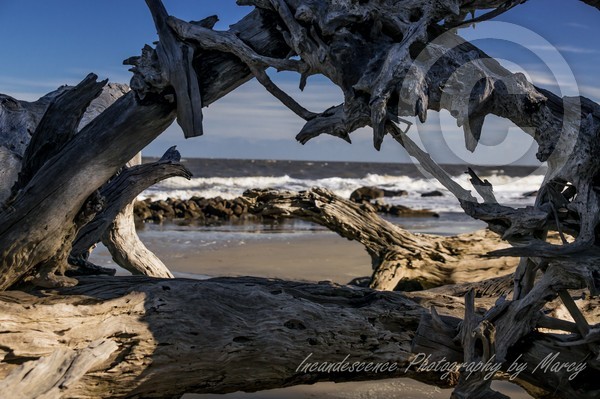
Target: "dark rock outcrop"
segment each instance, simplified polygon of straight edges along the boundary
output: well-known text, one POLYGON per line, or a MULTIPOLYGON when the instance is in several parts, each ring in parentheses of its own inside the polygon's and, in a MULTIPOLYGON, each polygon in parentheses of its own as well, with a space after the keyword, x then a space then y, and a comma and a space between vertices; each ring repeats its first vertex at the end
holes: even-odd
POLYGON ((352 192, 350 196, 350 200, 357 203, 370 202, 384 197, 385 193, 382 189, 375 187, 361 187, 352 192))
POLYGON ((350 200, 357 203, 369 202, 385 197, 396 197, 407 196, 408 192, 404 190, 392 190, 384 189, 376 187, 369 187, 365 186, 357 189, 350 195, 350 200))
POLYGON ((258 218, 248 212, 248 208, 242 199, 238 198, 231 200, 227 200, 219 197, 213 198, 192 197, 186 200, 169 198, 165 200, 152 201, 148 199, 136 202, 134 212, 136 219, 141 222, 151 222, 160 223, 166 220, 183 220, 203 224, 217 224, 222 222, 255 219, 258 218))
POLYGON ((377 211, 378 213, 382 213, 398 217, 439 217, 439 214, 429 210, 418 210, 414 209, 401 205, 392 205, 386 204, 384 205, 376 205, 377 211))
MULTIPOLYGON (((137 222, 150 222, 159 223, 176 220, 205 225, 211 225, 229 222, 259 221, 268 217, 264 215, 258 216, 250 212, 246 201, 241 197, 230 200, 218 197, 214 198, 195 197, 186 200, 169 198, 165 200, 152 201, 151 199, 136 202, 134 212, 137 222)), ((363 201, 363 206, 369 207, 374 211, 396 217, 439 217, 437 213, 427 210, 416 210, 400 205, 393 205, 377 202, 363 201)))
POLYGON ((408 192, 404 190, 391 190, 383 189, 384 195, 384 197, 398 197, 407 196, 408 194, 408 192))
POLYGON ((421 197, 442 197, 445 195, 440 191, 436 190, 434 191, 423 193, 422 192, 421 197))
POLYGON ((387 190, 375 187, 362 187, 352 192, 350 199, 352 201, 370 207, 373 211, 397 217, 439 217, 438 213, 428 210, 415 210, 402 205, 394 205, 386 204, 381 201, 381 198, 386 197, 395 197, 409 195, 405 190, 387 190))

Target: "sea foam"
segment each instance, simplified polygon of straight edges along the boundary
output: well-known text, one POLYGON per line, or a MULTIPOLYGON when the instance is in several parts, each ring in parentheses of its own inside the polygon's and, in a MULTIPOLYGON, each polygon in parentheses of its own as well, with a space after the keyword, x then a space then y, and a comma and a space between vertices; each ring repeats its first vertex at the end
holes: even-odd
MULTIPOLYGON (((292 191, 307 190, 315 186, 327 188, 343 198, 348 198, 355 189, 365 186, 374 186, 388 190, 403 190, 408 192, 408 196, 385 198, 388 203, 400 204, 417 209, 429 209, 439 212, 461 212, 458 201, 435 179, 373 174, 368 174, 361 178, 353 178, 331 177, 316 179, 293 178, 287 175, 271 177, 260 176, 195 178, 188 180, 181 178, 172 178, 160 183, 145 191, 137 198, 141 200, 148 198, 154 200, 165 199, 169 197, 185 199, 193 196, 204 197, 219 197, 230 199, 240 196, 245 190, 259 188, 292 191), (444 197, 421 197, 421 194, 437 190, 444 192, 444 197)), ((543 175, 533 174, 521 177, 513 177, 499 174, 480 177, 492 183, 497 198, 500 203, 513 206, 533 205, 533 197, 523 197, 524 193, 537 190, 542 182, 543 175)), ((453 177, 456 182, 476 196, 476 193, 469 181, 469 175, 453 177)))

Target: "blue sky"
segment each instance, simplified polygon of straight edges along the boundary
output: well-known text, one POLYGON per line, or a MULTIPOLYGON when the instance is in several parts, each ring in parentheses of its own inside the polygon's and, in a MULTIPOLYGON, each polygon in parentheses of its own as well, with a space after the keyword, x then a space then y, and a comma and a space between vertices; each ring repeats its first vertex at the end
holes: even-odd
MULTIPOLYGON (((121 61, 139 53, 142 46, 156 40, 155 30, 143 0, 51 0, 0 0, 0 34, 3 38, 0 74, 0 92, 25 100, 33 100, 63 84, 77 84, 89 71, 116 82, 129 82, 130 74, 121 61)), ((600 80, 596 77, 600 58, 600 12, 576 0, 530 0, 493 21, 460 31, 462 35, 502 61, 509 69, 523 72, 537 84, 559 93, 570 95, 580 93, 596 101, 600 100, 600 80)), ((205 136, 186 141, 176 125, 170 128, 145 150, 146 155, 159 155, 171 145, 177 145, 185 157, 297 159, 399 162, 410 160, 405 152, 392 140, 386 139, 381 153, 372 149, 371 132, 365 129, 353 135, 353 146, 335 138, 321 137, 302 147, 293 139, 302 126, 302 121, 282 106, 253 80, 205 110, 205 136)), ((530 138, 509 123, 496 118, 486 119, 482 143, 474 155, 464 150, 462 130, 443 112, 439 115, 431 113, 427 124, 414 126, 412 136, 440 162, 467 162, 478 164, 534 163, 535 146, 530 138)), ((225 29, 249 12, 250 8, 235 6, 235 0, 164 0, 170 14, 189 21, 217 13, 221 19, 216 29, 225 29)), ((298 77, 292 73, 273 75, 277 83, 290 92, 309 109, 319 112, 342 101, 339 90, 323 79, 311 78, 304 93, 297 91, 298 77)))

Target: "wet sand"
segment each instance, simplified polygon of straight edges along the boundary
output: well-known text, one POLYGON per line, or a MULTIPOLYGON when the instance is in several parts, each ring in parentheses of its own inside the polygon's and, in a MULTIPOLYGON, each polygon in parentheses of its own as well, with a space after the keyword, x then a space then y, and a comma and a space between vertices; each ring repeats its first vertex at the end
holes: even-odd
MULTIPOLYGON (((371 261, 363 246, 340 237, 333 233, 325 231, 294 235, 266 235, 254 240, 251 235, 241 239, 228 239, 223 242, 201 239, 193 236, 194 232, 183 233, 142 231, 140 237, 178 277, 253 276, 305 281, 330 281, 345 284, 354 278, 368 276, 371 272, 371 261)), ((184 395, 185 399, 297 399, 312 398, 335 399, 418 399, 422 398, 445 399, 450 397, 451 390, 444 390, 407 379, 392 379, 380 381, 341 383, 319 383, 308 386, 298 386, 254 393, 235 393, 224 395, 184 395)), ((494 382, 493 387, 514 399, 531 398, 520 388, 507 382, 494 382)), ((115 267, 105 247, 99 247, 94 253, 91 260, 100 265, 115 267)))
MULTIPOLYGON (((354 278, 371 275, 371 260, 363 246, 356 242, 347 240, 329 232, 320 232, 283 238, 273 237, 260 240, 247 240, 226 242, 214 247, 200 247, 191 242, 187 244, 174 245, 166 236, 163 240, 150 238, 142 232, 141 237, 149 248, 175 273, 186 274, 198 274, 212 277, 227 276, 251 276, 306 281, 332 281, 344 285, 354 278)), ((96 250, 93 256, 98 264, 114 267, 107 250, 102 247, 96 250)))

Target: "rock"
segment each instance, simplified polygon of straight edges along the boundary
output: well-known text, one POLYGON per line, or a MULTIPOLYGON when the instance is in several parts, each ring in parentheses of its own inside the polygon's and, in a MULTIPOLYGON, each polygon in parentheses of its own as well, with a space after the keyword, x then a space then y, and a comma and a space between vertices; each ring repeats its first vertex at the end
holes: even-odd
POLYGON ((384 190, 380 189, 376 187, 362 187, 352 192, 350 196, 350 200, 357 203, 369 202, 376 199, 383 198, 384 196, 384 190))
POLYGON ((421 194, 421 197, 441 197, 445 195, 441 192, 437 190, 421 194))
POLYGON ((408 192, 404 190, 391 190, 383 189, 384 195, 384 197, 396 197, 407 196, 408 194, 408 192))
POLYGON ((235 216, 240 216, 244 213, 244 209, 243 206, 239 205, 240 204, 235 204, 232 208, 232 210, 235 216))
POLYGON ((531 197, 536 197, 538 195, 538 191, 536 190, 537 191, 532 191, 523 193, 522 196, 522 197, 526 198, 531 197))
MULTIPOLYGON (((206 198, 195 196, 188 199, 177 199, 169 198, 165 200, 152 201, 151 198, 136 202, 134 206, 134 214, 138 222, 150 222, 161 223, 165 221, 172 221, 179 224, 185 224, 196 223, 204 225, 219 225, 226 221, 235 223, 256 222, 267 219, 278 220, 279 214, 270 215, 266 213, 259 215, 249 214, 248 202, 242 198, 236 198, 232 200, 226 200, 220 197, 206 198)), ((352 200, 359 203, 362 208, 371 212, 377 212, 399 217, 437 217, 437 213, 427 210, 414 210, 404 206, 385 204, 380 201, 384 194, 399 196, 407 194, 402 190, 394 191, 384 190, 374 187, 364 187, 355 191, 352 195, 352 200)))
POLYGON ((224 202, 218 201, 214 201, 216 202, 208 204, 203 210, 206 216, 215 216, 218 218, 224 218, 226 219, 232 215, 233 211, 225 206, 224 202))
POLYGON ((152 202, 149 206, 150 209, 163 216, 167 218, 171 218, 175 217, 175 212, 172 207, 168 202, 163 200, 159 200, 159 201, 152 202))
POLYGON ((134 215, 138 220, 143 221, 151 220, 153 216, 153 213, 149 207, 147 202, 143 201, 139 201, 134 204, 134 215))
POLYGON ((197 220, 198 219, 204 219, 204 215, 201 209, 197 204, 195 201, 191 200, 187 201, 187 210, 184 216, 184 218, 197 220))
POLYGON ((394 216, 403 217, 439 217, 439 214, 429 210, 418 210, 412 209, 408 207, 400 205, 394 205, 389 208, 387 213, 394 216))
POLYGON ((184 218, 188 208, 186 202, 185 202, 181 200, 177 199, 172 201, 172 207, 175 213, 175 218, 182 219, 184 218))

